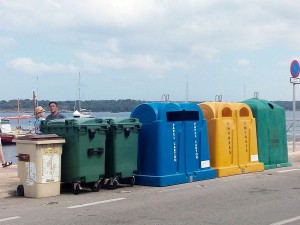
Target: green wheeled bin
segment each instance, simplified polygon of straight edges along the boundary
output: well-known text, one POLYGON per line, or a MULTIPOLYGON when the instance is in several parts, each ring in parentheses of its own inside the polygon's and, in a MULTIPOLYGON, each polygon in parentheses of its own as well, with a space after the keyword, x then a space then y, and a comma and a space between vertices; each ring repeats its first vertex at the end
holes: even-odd
POLYGON ((124 184, 129 184, 133 186, 135 182, 134 172, 135 173, 137 169, 138 136, 141 125, 138 119, 132 118, 119 118, 117 119, 107 119, 108 124, 110 125, 109 130, 107 133, 106 141, 105 178, 105 182, 106 186, 110 189, 115 189, 119 183, 124 184))
POLYGON ((73 185, 73 194, 79 194, 83 186, 89 187, 93 191, 99 191, 104 182, 105 168, 105 146, 106 136, 109 126, 106 120, 91 118, 70 118, 68 119, 60 119, 47 121, 43 121, 41 125, 41 130, 43 134, 56 134, 64 138, 66 142, 63 146, 62 162, 61 169, 61 181, 64 183, 73 185))
POLYGON ((258 151, 259 161, 264 163, 264 169, 271 169, 279 167, 284 167, 291 166, 291 164, 288 160, 287 136, 286 131, 286 123, 285 110, 280 106, 272 102, 256 98, 243 101, 245 103, 250 107, 256 120, 257 134, 258 151))

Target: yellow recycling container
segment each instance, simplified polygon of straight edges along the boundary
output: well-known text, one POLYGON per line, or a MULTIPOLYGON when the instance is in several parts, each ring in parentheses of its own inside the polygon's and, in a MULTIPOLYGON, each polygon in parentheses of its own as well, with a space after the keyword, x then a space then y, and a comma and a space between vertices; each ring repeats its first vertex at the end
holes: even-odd
POLYGON ((210 152, 211 167, 215 168, 217 171, 217 176, 220 177, 232 175, 241 174, 242 172, 239 167, 238 162, 237 139, 237 131, 236 129, 234 112, 231 105, 232 104, 220 102, 206 102, 199 105, 203 112, 204 116, 207 121, 208 132, 210 152))
POLYGON ((12 140, 16 143, 18 162, 18 175, 20 179, 21 185, 18 186, 17 193, 18 195, 27 197, 38 198, 48 197, 60 195, 61 160, 62 149, 62 145, 66 141, 56 135, 31 135, 12 140))
POLYGON ((234 175, 263 170, 263 164, 259 163, 258 164, 255 119, 253 118, 251 110, 249 111, 246 104, 238 103, 212 102, 207 102, 199 104, 199 106, 203 112, 204 116, 207 121, 211 161, 211 166, 217 170, 217 176, 220 177, 234 175), (247 143, 247 153, 245 148, 247 143))
POLYGON ((257 137, 256 126, 256 122, 251 110, 249 106, 244 103, 232 103, 236 115, 236 121, 238 145, 239 159, 239 165, 243 173, 255 172, 264 170, 264 164, 259 162, 258 156, 257 137))

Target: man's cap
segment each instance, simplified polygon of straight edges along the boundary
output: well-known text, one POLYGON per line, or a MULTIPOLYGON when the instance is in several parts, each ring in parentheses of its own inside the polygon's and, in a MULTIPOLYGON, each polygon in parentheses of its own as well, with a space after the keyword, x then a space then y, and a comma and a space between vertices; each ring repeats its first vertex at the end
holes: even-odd
POLYGON ((39 114, 40 113, 44 112, 46 111, 42 108, 44 107, 39 106, 35 108, 35 115, 39 114))

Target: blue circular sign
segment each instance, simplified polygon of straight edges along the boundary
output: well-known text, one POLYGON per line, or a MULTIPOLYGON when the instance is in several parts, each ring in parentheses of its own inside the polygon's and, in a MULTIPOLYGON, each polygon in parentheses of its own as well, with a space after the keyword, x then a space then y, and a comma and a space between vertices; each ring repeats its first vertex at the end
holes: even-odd
POLYGON ((300 68, 299 62, 297 60, 293 60, 290 67, 290 72, 293 77, 296 78, 299 76, 300 68))

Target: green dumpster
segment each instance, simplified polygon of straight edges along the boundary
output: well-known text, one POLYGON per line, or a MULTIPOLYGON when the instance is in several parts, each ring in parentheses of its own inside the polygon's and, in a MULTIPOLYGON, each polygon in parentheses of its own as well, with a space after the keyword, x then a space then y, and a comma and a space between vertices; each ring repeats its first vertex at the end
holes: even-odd
POLYGON ((78 194, 84 185, 85 186, 90 187, 92 191, 99 191, 104 180, 105 170, 105 146, 106 136, 109 126, 106 120, 91 118, 71 118, 69 119, 60 119, 47 121, 43 121, 41 125, 41 130, 43 134, 56 134, 64 138, 66 142, 63 146, 62 162, 61 169, 61 181, 68 184, 73 184, 73 190, 74 194, 78 194))
POLYGON ((106 138, 106 151, 105 168, 106 186, 110 189, 116 188, 119 183, 129 184, 133 186, 135 182, 134 174, 137 169, 138 136, 141 125, 138 119, 132 118, 119 118, 117 119, 108 119, 107 121, 110 126, 109 131, 106 138))
POLYGON ((258 149, 259 161, 264 163, 264 169, 272 169, 278 167, 282 167, 291 166, 291 164, 288 160, 287 136, 286 131, 286 123, 285 110, 280 106, 274 103, 264 100, 253 98, 242 102, 246 103, 250 107, 256 120, 257 134, 258 149))

